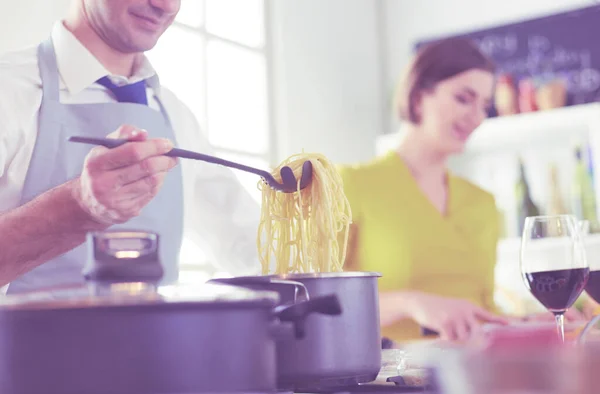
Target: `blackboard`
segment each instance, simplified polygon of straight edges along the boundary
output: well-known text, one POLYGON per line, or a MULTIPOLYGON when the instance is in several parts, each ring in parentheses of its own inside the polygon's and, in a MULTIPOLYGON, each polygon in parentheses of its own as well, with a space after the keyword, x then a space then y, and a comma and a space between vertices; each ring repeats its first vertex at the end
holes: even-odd
MULTIPOLYGON (((481 49, 496 62, 499 73, 510 73, 517 81, 528 76, 542 81, 560 77, 567 82, 567 105, 572 105, 600 101, 600 6, 595 5, 572 11, 462 34, 453 35, 453 37, 467 37, 476 41, 481 49)), ((414 48, 418 48, 424 44, 443 38, 443 36, 419 41, 414 48)))

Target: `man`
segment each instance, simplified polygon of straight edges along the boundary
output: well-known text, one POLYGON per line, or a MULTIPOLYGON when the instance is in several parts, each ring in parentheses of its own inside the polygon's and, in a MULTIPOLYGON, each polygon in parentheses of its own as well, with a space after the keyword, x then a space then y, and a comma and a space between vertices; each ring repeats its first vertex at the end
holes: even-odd
POLYGON ((192 240, 199 242, 222 269, 240 275, 258 272, 256 233, 259 214, 258 206, 244 190, 231 171, 223 167, 186 160, 178 161, 163 155, 176 144, 206 152, 208 147, 191 112, 170 92, 160 85, 155 72, 143 53, 152 48, 163 33, 172 23, 180 7, 180 0, 73 0, 73 6, 67 18, 55 25, 51 37, 36 48, 4 55, 0 62, 0 285, 9 284, 8 294, 79 283, 87 251, 84 243, 87 232, 120 227, 154 231, 160 234, 161 261, 165 267, 165 284, 177 279, 177 263, 184 227, 192 240), (110 137, 125 138, 133 141, 111 150, 66 142, 69 135, 103 137, 110 133, 110 137), (183 172, 195 180, 183 185, 183 172), (183 213, 184 199, 188 208, 183 213))

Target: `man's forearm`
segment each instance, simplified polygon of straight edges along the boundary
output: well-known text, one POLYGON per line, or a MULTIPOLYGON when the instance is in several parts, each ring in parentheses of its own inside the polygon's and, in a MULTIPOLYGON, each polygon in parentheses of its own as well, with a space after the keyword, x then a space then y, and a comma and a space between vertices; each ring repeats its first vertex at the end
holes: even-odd
POLYGON ((4 213, 0 214, 0 285, 4 285, 42 264, 76 247, 84 242, 87 232, 106 229, 108 225, 94 221, 88 213, 80 207, 74 194, 78 178, 46 192, 40 195, 25 205, 4 213))

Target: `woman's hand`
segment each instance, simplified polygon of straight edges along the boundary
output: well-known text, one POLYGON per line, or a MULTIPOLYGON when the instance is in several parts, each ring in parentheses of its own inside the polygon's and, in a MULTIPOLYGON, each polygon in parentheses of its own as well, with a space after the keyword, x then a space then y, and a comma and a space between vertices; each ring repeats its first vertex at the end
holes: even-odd
POLYGON ((466 300, 455 298, 444 297, 418 292, 406 297, 407 305, 406 304, 407 311, 411 318, 423 327, 436 331, 442 339, 457 341, 465 341, 477 335, 481 325, 485 323, 508 324, 508 319, 491 313, 480 307, 466 300))
POLYGON ((589 298, 586 298, 583 304, 582 312, 584 316, 583 316, 585 320, 590 320, 596 315, 600 312, 600 306, 597 302, 592 299, 588 297, 589 298))
MULTIPOLYGON (((566 322, 579 322, 587 320, 586 316, 580 311, 573 307, 565 312, 564 317, 566 322)), ((553 313, 547 312, 535 313, 537 314, 530 315, 521 320, 526 321, 531 321, 544 322, 546 321, 551 322, 555 322, 555 317, 553 313)))

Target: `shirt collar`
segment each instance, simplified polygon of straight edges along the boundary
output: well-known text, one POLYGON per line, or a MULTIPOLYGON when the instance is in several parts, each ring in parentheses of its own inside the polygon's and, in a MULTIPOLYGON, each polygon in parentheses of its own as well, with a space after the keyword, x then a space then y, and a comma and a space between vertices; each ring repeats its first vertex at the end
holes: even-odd
POLYGON ((128 78, 123 76, 112 75, 88 49, 67 29, 61 21, 55 23, 52 32, 52 38, 55 50, 58 70, 62 80, 69 93, 74 95, 93 85, 97 80, 105 76, 109 76, 114 83, 119 85, 131 83, 146 79, 149 87, 153 88, 158 95, 159 84, 156 72, 145 55, 141 56, 134 66, 134 75, 128 78))

